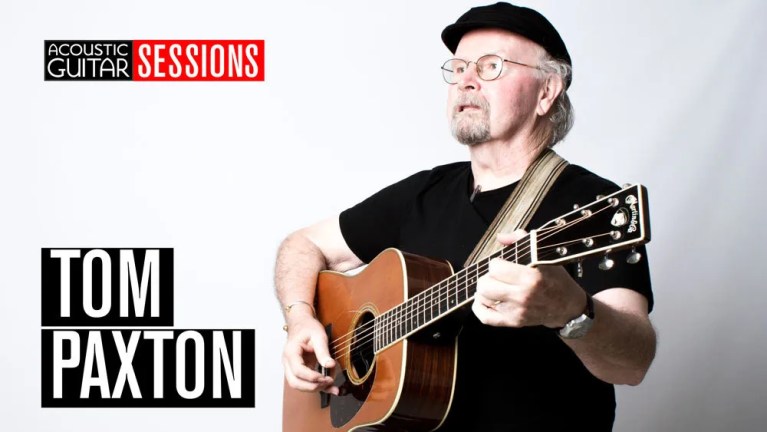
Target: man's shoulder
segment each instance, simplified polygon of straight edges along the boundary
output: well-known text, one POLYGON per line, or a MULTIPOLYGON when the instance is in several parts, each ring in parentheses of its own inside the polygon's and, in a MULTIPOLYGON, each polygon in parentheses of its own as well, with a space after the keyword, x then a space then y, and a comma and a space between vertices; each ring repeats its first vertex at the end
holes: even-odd
POLYGON ((562 214, 567 211, 571 210, 574 204, 583 205, 587 204, 595 200, 598 195, 608 195, 620 189, 615 183, 579 165, 570 164, 561 174, 552 187, 544 201, 548 216, 562 214))
POLYGON ((612 181, 597 174, 579 165, 574 164, 570 164, 563 172, 560 178, 560 184, 568 189, 577 190, 604 192, 619 190, 618 185, 612 181))

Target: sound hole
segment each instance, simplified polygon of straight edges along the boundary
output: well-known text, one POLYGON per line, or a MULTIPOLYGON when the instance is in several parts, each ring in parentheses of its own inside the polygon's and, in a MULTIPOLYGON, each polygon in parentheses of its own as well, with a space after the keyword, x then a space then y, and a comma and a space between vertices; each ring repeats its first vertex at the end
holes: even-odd
POLYGON ((374 349, 374 340, 373 323, 374 315, 370 312, 366 311, 360 317, 356 324, 353 341, 351 345, 350 356, 352 369, 351 374, 352 380, 364 380, 372 369, 375 356, 374 349))

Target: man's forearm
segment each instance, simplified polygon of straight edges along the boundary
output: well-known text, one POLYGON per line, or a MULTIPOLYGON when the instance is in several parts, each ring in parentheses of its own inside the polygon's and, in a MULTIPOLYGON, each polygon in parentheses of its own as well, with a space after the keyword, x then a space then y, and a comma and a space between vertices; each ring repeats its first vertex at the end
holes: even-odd
POLYGON ((565 341, 581 360, 590 372, 601 380, 615 384, 637 385, 642 381, 655 355, 656 345, 656 336, 655 331, 647 317, 628 309, 622 308, 619 302, 611 301, 621 295, 642 295, 627 290, 617 289, 603 292, 594 296, 595 316, 594 325, 586 336, 580 339, 570 339, 565 341))
POLYGON ((276 294, 280 302, 284 306, 300 301, 313 304, 317 276, 320 271, 326 268, 326 262, 321 250, 308 239, 299 233, 294 233, 287 237, 282 243, 278 251, 275 269, 275 282, 276 294))

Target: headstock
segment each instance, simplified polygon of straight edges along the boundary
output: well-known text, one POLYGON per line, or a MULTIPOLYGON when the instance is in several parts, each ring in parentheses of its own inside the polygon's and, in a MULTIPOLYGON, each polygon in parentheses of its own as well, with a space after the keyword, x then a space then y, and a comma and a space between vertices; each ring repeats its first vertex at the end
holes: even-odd
MULTIPOLYGON (((612 251, 630 248, 651 241, 646 187, 637 184, 626 186, 621 190, 607 196, 599 197, 593 202, 583 206, 576 206, 573 211, 550 221, 539 228, 530 232, 531 264, 560 264, 581 260, 586 257, 594 255, 605 255, 599 267, 604 270, 609 270, 613 264, 607 254, 612 251)), ((634 252, 628 255, 627 261, 632 264, 638 262, 641 258, 640 254, 634 252)))

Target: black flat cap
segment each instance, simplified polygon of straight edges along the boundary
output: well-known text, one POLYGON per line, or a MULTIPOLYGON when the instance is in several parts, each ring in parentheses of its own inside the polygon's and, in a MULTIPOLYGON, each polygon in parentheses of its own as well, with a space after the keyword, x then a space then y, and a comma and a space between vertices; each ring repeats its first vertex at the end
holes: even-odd
MULTIPOLYGON (((543 15, 533 9, 517 6, 502 1, 495 4, 471 8, 468 12, 464 13, 455 23, 447 26, 441 34, 441 38, 449 50, 454 54, 462 37, 468 32, 476 29, 487 28, 496 28, 506 30, 520 35, 540 45, 553 57, 563 61, 572 66, 571 59, 564 42, 555 28, 543 15)), ((568 78, 567 88, 570 84, 571 78, 568 78)))

